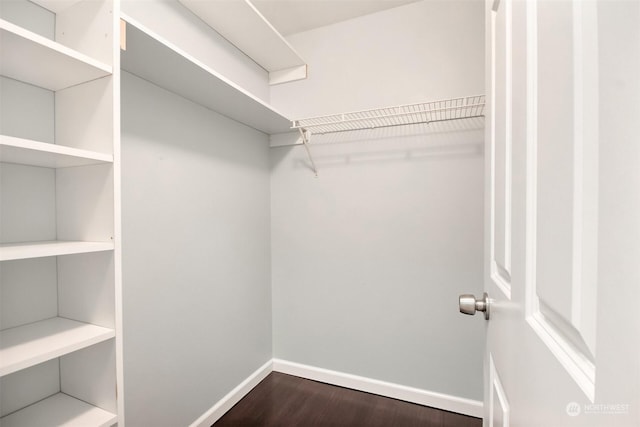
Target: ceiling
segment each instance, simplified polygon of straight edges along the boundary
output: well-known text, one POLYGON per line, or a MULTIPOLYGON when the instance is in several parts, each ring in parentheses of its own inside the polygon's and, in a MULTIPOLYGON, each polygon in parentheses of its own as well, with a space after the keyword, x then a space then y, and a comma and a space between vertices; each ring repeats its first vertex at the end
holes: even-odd
POLYGON ((324 26, 414 2, 420 0, 250 0, 254 5, 273 26, 284 36, 324 26))

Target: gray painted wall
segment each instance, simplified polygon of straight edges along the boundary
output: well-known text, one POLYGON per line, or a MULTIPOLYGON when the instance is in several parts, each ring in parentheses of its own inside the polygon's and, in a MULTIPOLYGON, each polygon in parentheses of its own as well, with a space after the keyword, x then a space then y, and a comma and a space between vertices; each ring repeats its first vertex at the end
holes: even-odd
POLYGON ((184 426, 194 421, 226 394, 272 357, 271 330, 269 175, 268 136, 190 102, 127 73, 122 74, 122 188, 125 415, 128 426, 184 426))
POLYGON ((289 36, 287 40, 308 63, 308 79, 271 87, 270 99, 273 106, 280 111, 295 118, 352 111, 484 93, 484 15, 483 2, 476 0, 426 0, 289 36))
MULTIPOLYGON (((271 148, 272 273, 274 354, 277 358, 481 401, 484 318, 459 315, 456 297, 461 293, 481 293, 483 276, 483 123, 480 119, 414 128, 409 127, 312 137, 312 150, 320 173, 317 179, 309 169, 304 149, 300 146, 271 148)), ((484 93, 484 12, 482 2, 442 2, 428 0, 292 36, 288 40, 309 63, 309 79, 271 88, 273 106, 296 117, 300 117, 484 93)))

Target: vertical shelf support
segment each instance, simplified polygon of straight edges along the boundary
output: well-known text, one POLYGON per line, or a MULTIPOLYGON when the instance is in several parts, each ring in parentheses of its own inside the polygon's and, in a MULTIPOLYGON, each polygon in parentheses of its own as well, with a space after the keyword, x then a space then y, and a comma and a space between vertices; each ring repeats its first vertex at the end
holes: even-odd
POLYGON ((302 142, 306 150, 311 166, 312 169, 316 177, 318 177, 318 174, 317 169, 310 151, 309 145, 311 134, 310 132, 303 129, 304 128, 299 128, 299 130, 301 137, 302 142))

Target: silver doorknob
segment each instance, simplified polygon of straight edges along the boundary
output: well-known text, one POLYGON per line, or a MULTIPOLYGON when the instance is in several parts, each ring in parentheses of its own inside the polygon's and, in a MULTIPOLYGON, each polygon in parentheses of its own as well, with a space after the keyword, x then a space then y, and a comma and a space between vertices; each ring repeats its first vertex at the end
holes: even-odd
POLYGON ((484 312, 484 317, 488 320, 490 316, 490 305, 488 295, 485 291, 482 299, 479 300, 474 296, 470 294, 464 294, 459 296, 459 308, 461 313, 469 315, 475 315, 476 311, 484 312))

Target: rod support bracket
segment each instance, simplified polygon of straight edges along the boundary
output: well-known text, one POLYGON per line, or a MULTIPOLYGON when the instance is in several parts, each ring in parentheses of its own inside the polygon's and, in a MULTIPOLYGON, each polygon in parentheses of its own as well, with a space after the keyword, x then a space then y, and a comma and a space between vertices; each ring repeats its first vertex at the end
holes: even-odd
POLYGON ((302 128, 299 128, 299 130, 301 137, 302 142, 305 148, 311 165, 311 169, 312 169, 316 177, 318 177, 318 174, 317 169, 312 156, 309 145, 311 135, 310 131, 308 131, 302 128))

